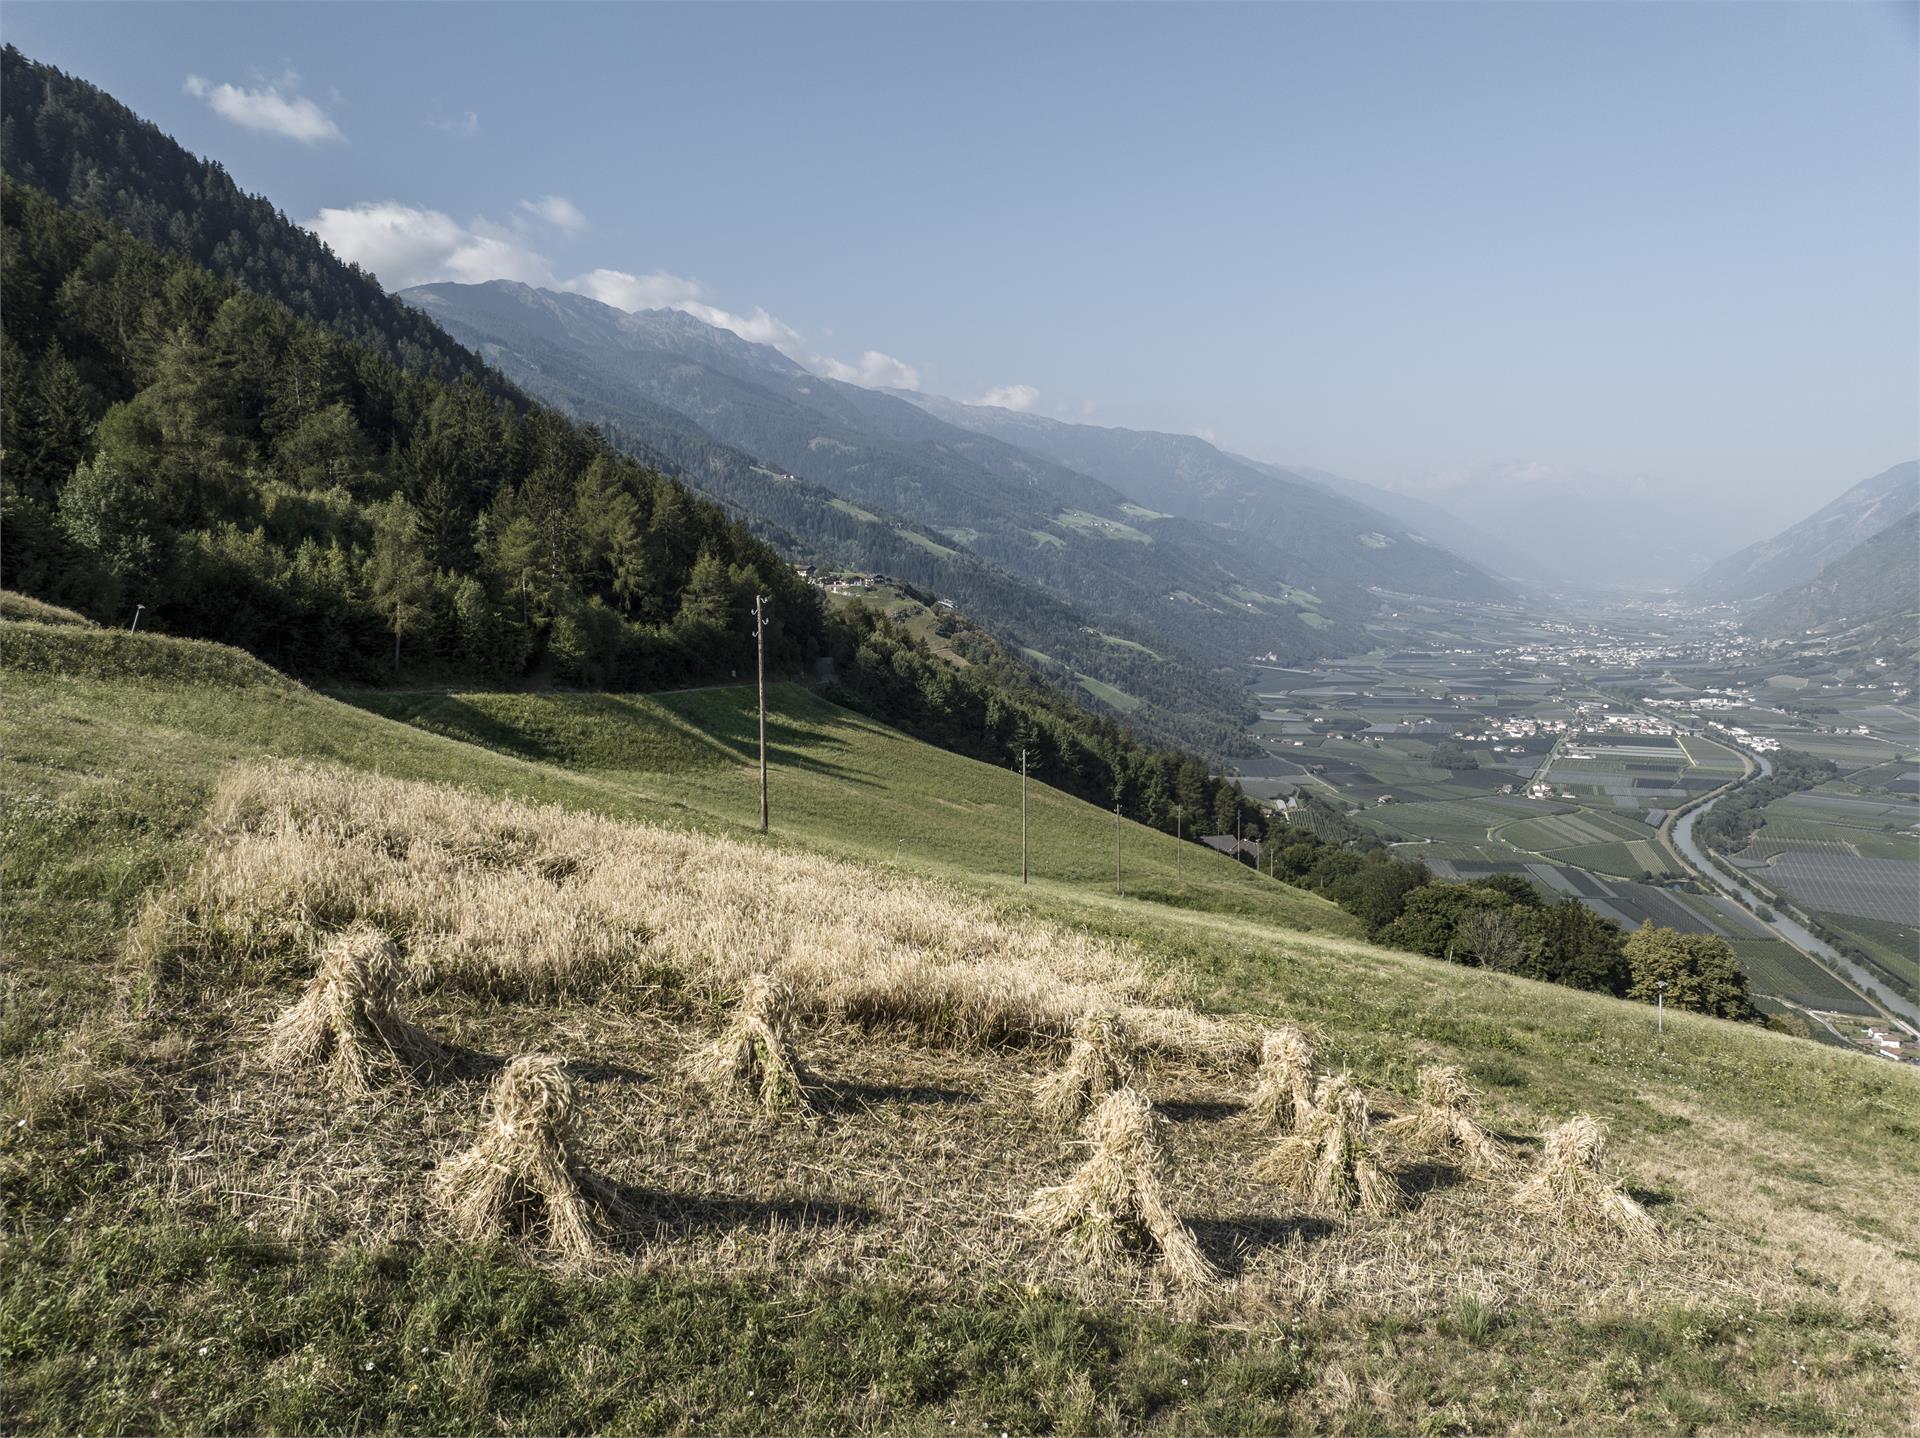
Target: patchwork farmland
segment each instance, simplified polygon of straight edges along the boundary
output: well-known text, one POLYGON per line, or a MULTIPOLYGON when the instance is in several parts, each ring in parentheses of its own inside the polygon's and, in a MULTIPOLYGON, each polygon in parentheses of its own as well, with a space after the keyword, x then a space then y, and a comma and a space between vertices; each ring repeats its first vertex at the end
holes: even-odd
POLYGON ((1648 616, 1612 616, 1587 628, 1495 609, 1443 613, 1445 606, 1423 600, 1376 630, 1377 650, 1320 671, 1256 664, 1248 672, 1260 706, 1259 756, 1238 766, 1247 792, 1277 801, 1302 790, 1332 801, 1381 842, 1447 880, 1516 873, 1550 896, 1570 896, 1627 929, 1647 922, 1726 938, 1766 1002, 1819 1015, 1872 1014, 1874 1004, 1769 929, 1755 913, 1777 903, 1803 913, 1821 935, 1895 985, 1920 982, 1920 769, 1920 722, 1910 704, 1860 702, 1881 697, 1874 674, 1851 685, 1819 672, 1788 688, 1728 665, 1723 642, 1655 638, 1648 616), (1842 770, 1835 782, 1777 801, 1733 862, 1754 884, 1738 904, 1691 876, 1660 836, 1668 816, 1742 778, 1752 764, 1740 751, 1791 747, 1832 759, 1842 770))

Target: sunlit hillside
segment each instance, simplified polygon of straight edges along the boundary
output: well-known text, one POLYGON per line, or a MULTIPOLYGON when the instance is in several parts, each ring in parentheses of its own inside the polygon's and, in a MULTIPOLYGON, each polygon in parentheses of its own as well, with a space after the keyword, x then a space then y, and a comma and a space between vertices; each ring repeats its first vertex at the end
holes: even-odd
POLYGON ((29 622, 0 625, 6 775, 5 1377, 8 1411, 42 1428, 378 1426, 400 1406, 438 1427, 1115 1431, 1225 1427, 1271 1431, 1893 1431, 1912 1412, 1919 1088, 1904 1069, 1759 1030, 1641 1007, 1366 946, 1337 909, 1190 847, 1122 825, 1122 894, 1112 892, 1113 816, 1035 785, 1031 885, 1019 884, 1017 775, 930 750, 791 688, 774 693, 771 839, 756 836, 749 695, 317 695, 221 647, 29 622), (1069 1180, 1089 1150, 1034 1102, 1087 1012, 1118 1015, 1161 1117, 1159 1181, 1205 1272, 1182 1278, 1147 1249, 1098 1260, 1020 1215, 1037 1191, 1069 1180), (568 1162, 593 1215, 582 1252, 560 1252, 546 1229, 499 1228, 477 1244, 442 1204, 435 1167, 478 1142, 505 1060, 538 1052, 562 1059, 570 1093, 568 1162), (1261 1032, 1298 1024, 1322 1072, 1352 1071, 1373 1114, 1372 1147, 1400 1195, 1390 1212, 1347 1211, 1259 1176, 1278 1140, 1249 1105, 1261 1032), (388 934, 404 970, 380 998, 435 1057, 408 1073, 382 1059, 361 1091, 321 1060, 280 1059, 282 1016, 312 1001, 347 935, 388 934), (807 1081, 797 1110, 744 1108, 700 1076, 698 1056, 730 1027, 756 971, 792 989, 786 1033, 807 1081), (1516 1203, 1550 1126, 1584 1112, 1612 1129, 1604 1173, 1655 1225, 1611 1235, 1516 1203), (1388 1120, 1421 1113, 1420 1068, 1459 1065, 1499 1162, 1490 1175, 1401 1149, 1388 1120))

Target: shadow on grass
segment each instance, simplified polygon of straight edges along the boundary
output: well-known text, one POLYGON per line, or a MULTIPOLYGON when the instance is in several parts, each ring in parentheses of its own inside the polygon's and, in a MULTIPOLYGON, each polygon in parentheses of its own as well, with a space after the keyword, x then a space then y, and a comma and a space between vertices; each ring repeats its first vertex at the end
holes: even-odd
POLYGON ((958 1106, 976 1104, 980 1101, 978 1094, 932 1084, 894 1084, 848 1080, 822 1080, 809 1090, 809 1100, 818 1110, 830 1112, 858 1111, 886 1104, 938 1106, 958 1106))
POLYGON ((1677 1196, 1669 1190, 1637 1187, 1629 1187, 1624 1190, 1630 1198, 1649 1210, 1671 1206, 1677 1201, 1677 1196))
POLYGON ((1335 1234, 1338 1225, 1326 1219, 1309 1216, 1281 1216, 1261 1214, 1208 1218, 1190 1218, 1186 1220, 1205 1256, 1226 1275, 1239 1276, 1264 1250, 1290 1245, 1304 1245, 1335 1234))
POLYGON ((1156 1106, 1172 1122, 1217 1122, 1238 1116, 1245 1112, 1246 1104, 1235 1101, 1162 1101, 1156 1106))
MULTIPOLYGON (((440 1083, 482 1081, 490 1084, 516 1055, 492 1053, 441 1038, 442 1057, 415 1070, 415 1078, 423 1082, 440 1083)), ((658 1075, 625 1065, 601 1060, 568 1058, 564 1063, 568 1076, 579 1082, 593 1084, 619 1084, 646 1088, 657 1082, 658 1075)))
POLYGON ((1393 1177, 1410 1201, 1415 1201, 1429 1194, 1453 1188, 1469 1181, 1469 1176, 1457 1166, 1440 1162, 1416 1162, 1395 1168, 1393 1177))
POLYGON ((643 1186, 615 1186, 613 1196, 626 1213, 625 1221, 618 1235, 617 1246, 632 1249, 680 1238, 713 1235, 736 1231, 769 1232, 776 1228, 797 1229, 864 1227, 876 1221, 878 1214, 866 1205, 844 1199, 758 1198, 724 1194, 678 1195, 643 1186))

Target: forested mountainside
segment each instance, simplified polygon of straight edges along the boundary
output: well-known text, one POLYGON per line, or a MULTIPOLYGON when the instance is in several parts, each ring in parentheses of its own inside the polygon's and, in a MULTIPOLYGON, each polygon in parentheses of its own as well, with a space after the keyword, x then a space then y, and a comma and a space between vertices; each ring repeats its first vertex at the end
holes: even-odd
POLYGON ((574 351, 530 329, 515 333, 502 321, 492 331, 511 335, 491 353, 542 401, 602 430, 616 446, 726 504, 755 530, 797 560, 885 574, 952 601, 966 614, 1017 650, 1061 690, 1073 693, 1083 675, 1142 701, 1127 717, 1141 731, 1215 752, 1229 752, 1242 742, 1242 725, 1252 716, 1244 686, 1236 676, 1159 642, 1125 616, 1103 613, 1098 620, 1042 586, 987 561, 942 533, 873 504, 857 504, 715 438, 687 416, 595 368, 580 364, 574 351))
MULTIPOLYGON (((1141 743, 1126 726, 1067 701, 982 635, 972 636, 964 670, 936 660, 920 641, 870 614, 836 621, 780 555, 724 511, 558 414, 488 387, 481 362, 420 319, 462 376, 452 384, 396 364, 383 347, 342 337, 378 328, 348 313, 324 328, 232 276, 271 275, 236 239, 230 278, 143 242, 105 218, 66 207, 9 175, 0 184, 0 443, 6 459, 0 518, 0 575, 7 586, 123 625, 139 607, 142 627, 235 643, 302 677, 339 682, 405 676, 498 685, 551 679, 607 687, 644 687, 743 672, 752 657, 748 596, 769 594, 769 657, 778 673, 833 657, 842 697, 917 735, 1002 764, 1023 743, 1037 752, 1051 783, 1104 804, 1117 798, 1144 817, 1197 766, 1207 805, 1239 809, 1238 791, 1188 754, 1141 743)), ((129 146, 107 125, 90 128, 93 172, 106 175, 129 146)), ((300 231, 275 214, 271 246, 290 252, 300 231)), ((162 168, 186 171, 184 152, 167 140, 162 168)), ((94 90, 103 117, 141 123, 94 90)), ((141 174, 126 172, 115 183, 140 196, 141 174)))
POLYGON ((11 585, 103 618, 124 619, 138 603, 158 628, 235 643, 301 676, 370 679, 403 662, 497 682, 544 668, 581 683, 660 684, 727 671, 752 655, 744 604, 753 592, 771 593, 776 662, 795 669, 825 647, 819 596, 776 553, 724 513, 549 410, 519 412, 468 376, 451 385, 416 375, 263 297, 155 250, 103 219, 64 208, 8 176, 4 182, 7 573, 11 585))
POLYGON ((1240 534, 1340 583, 1452 599, 1507 598, 1505 588, 1480 569, 1436 543, 1415 536, 1382 513, 1276 467, 1255 467, 1194 436, 1069 423, 1000 407, 969 405, 936 396, 895 392, 948 423, 1022 448, 1112 485, 1140 503, 1240 534))
POLYGON ((0 167, 69 206, 106 217, 147 243, 191 259, 217 276, 278 300, 301 318, 312 320, 410 370, 448 381, 469 375, 502 394, 507 388, 472 355, 412 309, 390 298, 372 275, 337 260, 317 237, 291 224, 266 198, 244 194, 220 165, 198 158, 99 88, 24 56, 9 44, 0 58, 0 167))
POLYGON ((582 296, 495 282, 483 285, 427 285, 403 293, 537 394, 607 383, 688 416, 710 434, 858 505, 905 516, 939 531, 948 547, 970 551, 1099 616, 1127 614, 1155 649, 1170 645, 1224 666, 1270 650, 1292 661, 1343 651, 1365 641, 1360 628, 1372 602, 1359 588, 1293 562, 1268 544, 1141 506, 1106 483, 1002 442, 948 425, 896 396, 818 377, 776 352, 669 310, 630 314, 582 296))
POLYGON ((1812 581, 1775 595, 1751 615, 1750 626, 1760 633, 1791 638, 1812 629, 1841 624, 1877 624, 1899 619, 1920 619, 1920 514, 1912 513, 1826 564, 1812 581))
POLYGON ((1906 461, 1854 485, 1836 499, 1770 539, 1760 541, 1716 562, 1683 590, 1688 598, 1710 602, 1733 601, 1773 594, 1813 581, 1824 566, 1920 509, 1920 461, 1906 461))

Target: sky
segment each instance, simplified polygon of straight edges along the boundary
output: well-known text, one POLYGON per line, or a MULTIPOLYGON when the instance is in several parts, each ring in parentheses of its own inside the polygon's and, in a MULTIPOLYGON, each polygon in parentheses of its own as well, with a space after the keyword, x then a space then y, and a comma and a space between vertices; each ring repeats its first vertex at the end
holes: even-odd
POLYGON ((1236 451, 1424 494, 1463 509, 1496 492, 1507 504, 1618 483, 1646 525, 1685 526, 1711 515, 1724 550, 1800 517, 1852 483, 1920 452, 1920 16, 1915 4, 785 5, 47 5, 10 0, 2 33, 26 52, 97 83, 397 287, 427 280, 509 278, 579 290, 628 309, 669 303, 779 346, 823 372, 1089 422, 1198 433, 1236 451))

